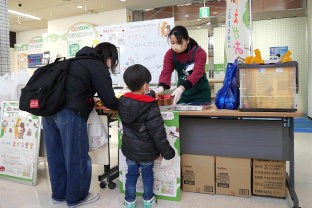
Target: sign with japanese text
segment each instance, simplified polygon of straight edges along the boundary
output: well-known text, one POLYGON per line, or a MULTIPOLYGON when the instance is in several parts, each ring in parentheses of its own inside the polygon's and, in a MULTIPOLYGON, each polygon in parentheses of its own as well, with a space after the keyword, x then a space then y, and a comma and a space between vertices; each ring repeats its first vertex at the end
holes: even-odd
POLYGON ((43 49, 43 38, 40 36, 35 36, 37 37, 33 37, 28 43, 28 51, 35 50, 39 50, 43 49))
POLYGON ((226 9, 227 7, 226 16, 226 27, 225 44, 226 54, 225 67, 229 63, 233 63, 237 57, 246 58, 249 54, 249 15, 249 7, 248 0, 227 0, 226 9))
POLYGON ((28 68, 37 68, 43 64, 43 54, 41 53, 39 54, 28 54, 28 68))
MULTIPOLYGON (((174 25, 174 18, 168 18, 164 19, 159 19, 137 22, 133 22, 119 25, 99 26, 99 42, 109 42, 117 46, 119 55, 119 64, 117 74, 111 75, 113 84, 124 84, 123 75, 124 71, 130 66, 136 64, 142 64, 152 73, 152 79, 150 83, 158 83, 158 80, 163 67, 163 63, 164 55, 170 48, 167 37, 174 25)), ((171 82, 175 84, 175 73, 172 73, 171 82)))
POLYGON ((17 65, 18 71, 22 71, 21 70, 25 71, 27 68, 27 54, 25 53, 18 53, 17 56, 17 65))
POLYGON ((201 7, 200 10, 200 18, 208 18, 209 16, 209 7, 201 7))
MULTIPOLYGON (((157 199, 161 199, 175 201, 180 201, 181 172, 181 162, 180 149, 179 126, 179 115, 178 111, 162 111, 161 114, 164 121, 165 128, 167 135, 168 142, 175 151, 175 156, 171 165, 166 167, 161 167, 161 162, 162 158, 160 157, 154 161, 154 166, 153 170, 154 174, 154 186, 153 191, 157 198, 157 199)), ((123 133, 122 121, 118 117, 118 136, 119 158, 119 173, 120 189, 121 193, 125 193, 126 179, 128 168, 126 161, 126 157, 122 154, 121 148, 123 133)), ((144 191, 143 186, 143 181, 142 176, 140 176, 137 183, 136 187, 137 195, 141 196, 144 191)))
POLYGON ((280 60, 283 56, 286 52, 287 54, 288 46, 284 46, 282 47, 270 47, 270 60, 280 60))
POLYGON ((91 38, 96 38, 98 37, 98 33, 95 27, 88 23, 80 22, 81 23, 77 23, 70 27, 68 31, 67 32, 67 41, 70 40, 84 39, 91 38))
POLYGON ((0 135, 0 177, 6 179, 27 184, 36 185, 37 175, 38 156, 39 152, 40 134, 40 129, 41 125, 40 118, 29 113, 19 109, 19 102, 15 101, 4 101, 1 106, 0 135))
POLYGON ((77 52, 81 49, 82 45, 81 40, 77 40, 75 41, 69 41, 67 42, 68 48, 68 58, 70 58, 75 57, 77 52))

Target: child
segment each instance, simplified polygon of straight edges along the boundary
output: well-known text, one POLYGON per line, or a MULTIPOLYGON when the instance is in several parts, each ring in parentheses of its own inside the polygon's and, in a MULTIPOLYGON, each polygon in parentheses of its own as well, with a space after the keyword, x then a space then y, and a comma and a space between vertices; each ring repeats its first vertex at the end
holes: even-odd
POLYGON ((139 172, 140 166, 142 170, 143 185, 144 189, 143 198, 144 208, 152 208, 157 206, 157 200, 153 193, 153 187, 154 183, 153 170, 154 161, 158 158, 160 153, 164 159, 171 160, 175 155, 175 151, 170 145, 167 139, 163 120, 156 99, 143 94, 149 93, 149 83, 151 80, 151 75, 147 68, 141 65, 137 64, 128 68, 124 73, 123 78, 128 87, 131 91, 131 93, 127 93, 119 99, 118 112, 123 124, 123 134, 121 150, 127 159, 128 171, 126 178, 126 188, 124 206, 126 208, 134 208, 136 200, 136 186, 137 180, 140 174, 139 172))

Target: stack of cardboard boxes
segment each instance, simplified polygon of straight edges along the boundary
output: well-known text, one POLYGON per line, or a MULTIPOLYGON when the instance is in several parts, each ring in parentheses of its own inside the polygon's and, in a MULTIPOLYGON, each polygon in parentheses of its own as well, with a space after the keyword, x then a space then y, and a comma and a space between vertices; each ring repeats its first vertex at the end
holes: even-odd
POLYGON ((227 195, 246 197, 251 197, 251 189, 253 195, 269 196, 274 197, 285 198, 286 194, 286 161, 278 161, 266 160, 238 158, 219 157, 199 155, 182 154, 182 185, 183 191, 188 191, 192 192, 227 195))

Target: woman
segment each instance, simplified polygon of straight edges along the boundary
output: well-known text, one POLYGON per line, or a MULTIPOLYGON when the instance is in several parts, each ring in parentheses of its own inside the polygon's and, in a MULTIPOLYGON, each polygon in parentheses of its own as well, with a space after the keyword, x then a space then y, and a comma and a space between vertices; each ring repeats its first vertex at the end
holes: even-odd
POLYGON ((207 56, 206 52, 202 48, 198 46, 197 42, 188 36, 188 32, 186 28, 182 26, 176 26, 170 31, 168 38, 170 38, 171 45, 171 49, 168 50, 164 58, 164 62, 163 69, 160 76, 159 81, 159 87, 155 90, 156 94, 161 94, 166 89, 170 88, 171 77, 174 70, 175 69, 178 75, 178 79, 177 88, 173 92, 174 99, 173 104, 182 103, 186 103, 197 102, 195 103, 211 102, 211 93, 208 80, 205 71, 205 67, 207 56))
POLYGON ((117 110, 118 105, 118 101, 113 91, 109 68, 114 72, 118 61, 118 55, 116 47, 112 44, 108 43, 102 43, 94 48, 86 47, 77 52, 76 57, 90 57, 72 61, 70 67, 67 78, 65 89, 68 95, 67 103, 64 109, 54 115, 43 117, 43 133, 47 154, 52 192, 53 203, 59 203, 66 200, 68 207, 74 207, 91 203, 99 199, 99 194, 90 194, 89 191, 91 180, 91 159, 88 154, 89 150, 89 143, 86 123, 90 113, 94 106, 93 95, 97 93, 104 105, 111 109, 117 110), (70 96, 80 94, 74 97, 70 96))

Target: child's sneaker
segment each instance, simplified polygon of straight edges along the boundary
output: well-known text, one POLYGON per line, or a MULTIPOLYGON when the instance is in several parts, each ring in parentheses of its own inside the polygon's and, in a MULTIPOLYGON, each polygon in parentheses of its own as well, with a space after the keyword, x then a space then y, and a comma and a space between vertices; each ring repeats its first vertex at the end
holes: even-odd
POLYGON ((127 202, 125 199, 124 202, 124 208, 135 208, 135 206, 136 200, 135 200, 132 202, 127 202))
POLYGON ((96 201, 100 198, 99 193, 94 193, 96 194, 89 193, 89 194, 85 200, 75 205, 71 206, 68 207, 70 208, 74 208, 85 205, 92 203, 96 201))
POLYGON ((143 208, 155 208, 157 205, 157 199, 154 195, 150 200, 143 200, 143 208))

